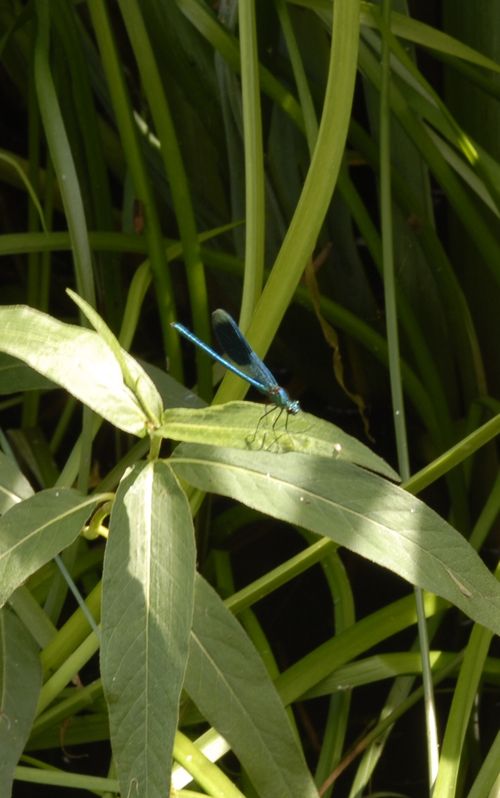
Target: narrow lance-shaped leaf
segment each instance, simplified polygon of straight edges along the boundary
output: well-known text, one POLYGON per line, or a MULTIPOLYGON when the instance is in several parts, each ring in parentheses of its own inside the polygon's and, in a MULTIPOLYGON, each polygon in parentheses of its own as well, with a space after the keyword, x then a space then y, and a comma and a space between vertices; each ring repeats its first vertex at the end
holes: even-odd
POLYGON ((8 509, 21 501, 33 495, 33 490, 29 482, 19 468, 15 460, 0 451, 0 514, 5 513, 8 509))
POLYGON ((150 422, 156 426, 158 422, 158 413, 161 408, 161 399, 153 382, 139 364, 131 359, 120 345, 119 341, 104 321, 89 303, 69 289, 66 289, 68 294, 79 307, 102 339, 107 345, 113 354, 120 367, 125 385, 132 391, 150 422))
POLYGON ((286 415, 277 408, 268 408, 264 405, 248 402, 235 401, 200 409, 192 409, 181 407, 165 410, 162 417, 162 424, 158 432, 168 438, 186 442, 209 444, 254 450, 289 451, 300 451, 349 461, 399 482, 398 474, 380 457, 359 441, 333 424, 303 412, 286 420, 286 415))
POLYGON ((0 353, 0 395, 6 395, 20 391, 43 390, 54 389, 56 386, 50 381, 17 358, 4 353, 0 353))
POLYGON ((241 626, 211 587, 198 575, 196 582, 195 607, 185 688, 195 703, 209 721, 228 742, 252 781, 260 798, 296 798, 317 798, 317 791, 293 732, 282 703, 260 657, 241 626))
POLYGON ((37 646, 22 622, 9 609, 5 608, 0 611, 0 705, 1 709, 0 722, 0 794, 7 797, 11 794, 14 771, 30 733, 36 709, 41 683, 41 669, 37 646))
POLYGON ((208 446, 181 444, 170 462, 180 477, 200 489, 230 496, 253 508, 325 536, 398 574, 411 583, 446 598, 465 612, 469 617, 500 634, 500 585, 465 539, 445 521, 421 501, 395 485, 348 463, 296 453, 277 454, 221 449, 208 446))
MULTIPOLYGON (((142 437, 147 433, 150 420, 132 390, 125 384, 120 366, 111 349, 97 333, 77 326, 63 323, 41 312, 25 306, 5 306, 0 309, 0 350, 20 359, 37 371, 64 388, 104 418, 125 431, 142 437)), ((127 352, 122 353, 134 381, 148 397, 148 405, 155 417, 160 418, 162 407, 159 395, 150 379, 140 365, 127 352)))
POLYGON ((103 581, 101 665, 102 679, 109 710, 111 742, 122 793, 140 798, 164 798, 169 792, 173 740, 177 726, 179 698, 185 671, 192 618, 195 564, 195 552, 192 520, 188 502, 169 466, 161 462, 136 465, 125 477, 118 490, 110 521, 109 537, 105 553, 103 581))
POLYGON ((0 608, 6 602, 15 589, 25 582, 27 578, 74 541, 94 508, 100 500, 99 496, 87 497, 72 489, 52 488, 40 492, 11 507, 0 520, 0 608))

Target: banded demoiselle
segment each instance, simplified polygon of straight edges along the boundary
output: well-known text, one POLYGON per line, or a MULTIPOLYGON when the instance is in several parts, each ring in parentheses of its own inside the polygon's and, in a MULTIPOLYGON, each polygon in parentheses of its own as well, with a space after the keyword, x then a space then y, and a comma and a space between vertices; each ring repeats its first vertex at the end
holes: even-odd
POLYGON ((274 405, 290 414, 295 415, 301 410, 298 400, 292 400, 284 388, 280 386, 271 372, 252 348, 231 316, 225 310, 217 309, 212 314, 212 320, 215 336, 225 355, 220 354, 201 340, 192 332, 183 325, 177 322, 172 323, 173 327, 184 337, 193 343, 229 370, 246 381, 264 395, 274 405))

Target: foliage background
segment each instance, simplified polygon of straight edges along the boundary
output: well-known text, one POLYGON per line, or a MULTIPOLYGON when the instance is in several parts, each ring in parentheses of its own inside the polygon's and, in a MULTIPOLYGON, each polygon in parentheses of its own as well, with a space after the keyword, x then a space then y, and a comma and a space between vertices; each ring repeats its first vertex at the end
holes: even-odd
MULTIPOLYGON (((238 318, 260 355, 267 353, 275 374, 304 407, 369 443, 407 478, 494 417, 499 411, 498 308, 500 304, 498 7, 492 2, 392 3, 390 91, 384 112, 381 33, 386 5, 360 3, 360 30, 347 35, 330 83, 332 4, 321 0, 240 3, 238 25, 235 4, 223 1, 215 7, 197 0, 79 3, 2 0, 0 6, 2 113, 0 163, 2 226, 0 239, 2 304, 25 303, 65 320, 79 320, 64 291, 70 286, 97 308, 124 348, 198 390, 203 400, 213 399, 211 363, 181 346, 169 323, 182 318, 205 340, 210 340, 209 310, 223 306, 238 318), (392 241, 404 404, 394 405, 398 366, 394 332, 388 323, 387 241, 392 241), (357 49, 357 71, 353 106, 348 82, 337 73, 357 49), (389 124, 389 151, 384 154, 384 115, 389 124), (389 174, 392 199, 382 187, 389 174), (329 124, 317 133, 322 114, 329 124), (393 233, 382 236, 388 219, 393 233)), ((300 535, 215 499, 203 508, 197 521, 199 567, 223 594, 231 594, 303 547, 300 535)), ((31 391, 2 400, 2 429, 36 489, 52 487, 64 472, 83 421, 77 404, 63 392, 31 391)), ((478 545, 493 530, 482 556, 493 566, 497 549, 497 447, 490 443, 428 488, 422 496, 478 545), (488 528, 477 532, 485 506, 491 519, 488 528)), ((333 599, 314 570, 261 605, 258 619, 282 669, 306 654, 332 633, 333 599)), ((373 786, 421 796, 425 755, 421 711, 414 709, 390 740, 373 786)), ((359 618, 408 592, 404 584, 351 555, 344 556, 359 618)), ((79 490, 101 487, 132 445, 126 436, 104 427, 81 459, 75 476, 79 490)), ((481 735, 469 738, 456 794, 467 794, 497 731, 492 702, 480 705, 481 735)), ((308 761, 315 770, 330 707, 324 698, 299 708, 299 729, 308 761)), ((381 709, 380 683, 356 691, 346 732, 349 747, 381 709)), ((442 627, 432 647, 452 652, 463 647, 469 633, 455 618, 442 627)), ((82 584, 90 589, 98 573, 103 546, 89 546, 82 584)), ((228 377, 215 399, 241 398, 245 387, 228 377)), ((356 794, 351 776, 337 786, 339 795, 356 794)), ((448 695, 438 694, 439 713, 445 727, 448 695)), ((397 650, 412 646, 409 632, 397 650)))

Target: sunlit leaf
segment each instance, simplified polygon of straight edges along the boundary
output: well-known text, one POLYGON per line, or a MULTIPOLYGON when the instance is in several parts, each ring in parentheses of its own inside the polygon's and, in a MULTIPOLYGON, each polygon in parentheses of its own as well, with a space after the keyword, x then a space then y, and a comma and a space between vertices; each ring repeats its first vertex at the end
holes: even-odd
MULTIPOLYGON (((145 435, 150 421, 135 395, 125 384, 120 367, 110 348, 97 333, 72 325, 66 324, 34 309, 24 306, 5 306, 0 309, 0 326, 2 330, 0 341, 0 350, 19 358, 41 374, 60 385, 103 417, 121 429, 141 437, 145 435)), ((123 352, 130 372, 138 385, 153 384, 141 367, 131 356, 123 352)), ((151 396, 157 395, 157 400, 152 409, 159 419, 162 404, 153 385, 151 396)))
POLYGON ((161 462, 136 465, 126 476, 119 487, 112 513, 103 574, 101 667, 104 688, 109 710, 112 749, 123 795, 135 794, 152 798, 164 798, 169 792, 172 750, 178 717, 178 704, 186 665, 193 607, 195 556, 192 518, 187 500, 169 466, 161 462))
POLYGON ((162 417, 162 425, 159 431, 166 437, 180 441, 228 446, 255 451, 264 450, 305 452, 352 462, 395 480, 399 479, 397 474, 385 461, 356 439, 344 432, 337 426, 304 412, 289 418, 277 408, 271 408, 255 403, 236 401, 201 409, 177 408, 166 410, 162 417))
POLYGON ((412 584, 433 592, 452 602, 473 619, 496 632, 500 632, 500 585, 465 539, 424 503, 398 486, 346 462, 296 453, 276 454, 223 449, 208 446, 181 444, 170 462, 179 476, 199 489, 230 496, 246 505, 329 538, 370 560, 393 571, 412 584))
POLYGON ((99 496, 86 497, 75 490, 63 488, 52 488, 38 493, 11 507, 0 519, 0 607, 4 604, 15 589, 25 582, 27 578, 73 542, 99 500, 99 496))
POLYGON ((152 424, 158 424, 158 415, 161 410, 161 399, 153 382, 139 364, 130 358, 120 344, 118 340, 108 326, 91 305, 71 290, 67 289, 69 295, 82 311, 102 339, 107 345, 113 354, 120 367, 125 384, 137 398, 142 408, 152 424))

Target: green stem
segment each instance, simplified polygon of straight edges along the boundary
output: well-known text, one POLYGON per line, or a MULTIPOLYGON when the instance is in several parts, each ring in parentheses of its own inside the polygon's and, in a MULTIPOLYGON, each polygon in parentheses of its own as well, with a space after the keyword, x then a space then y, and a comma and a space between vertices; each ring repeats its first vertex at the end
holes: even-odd
POLYGON ((266 219, 265 213, 264 166, 260 96, 258 50, 254 0, 244 0, 239 3, 238 12, 240 39, 243 124, 245 168, 245 264, 242 299, 240 314, 240 324, 244 330, 249 326, 256 303, 261 293, 263 280, 266 219))
POLYGON ((219 767, 206 758, 203 754, 191 741, 187 736, 178 731, 175 736, 173 758, 182 765, 193 777, 200 786, 211 796, 215 798, 244 798, 244 796, 220 769, 219 767))
POLYGON ((62 691, 66 686, 99 649, 99 641, 95 634, 91 633, 77 649, 66 659, 58 670, 47 681, 42 688, 39 698, 36 714, 39 715, 62 691))
POLYGON ((131 174, 138 202, 143 206, 145 219, 144 236, 147 242, 150 261, 156 288, 156 296, 158 304, 165 348, 168 353, 171 374, 182 382, 183 374, 179 338, 169 324, 176 319, 170 275, 156 203, 150 179, 146 169, 133 114, 105 3, 100 0, 89 0, 88 5, 107 81, 112 103, 126 158, 131 174))
MULTIPOLYGON (((382 0, 382 53, 380 99, 380 178, 382 251, 384 270, 384 288, 386 323, 389 358, 389 369, 397 453, 399 470, 404 482, 409 479, 410 469, 401 369, 395 283, 392 210, 390 129, 391 121, 390 104, 391 70, 390 28, 391 0, 382 0)), ((429 657, 429 642, 423 600, 423 591, 415 586, 415 596, 425 699, 425 710, 427 737, 428 771, 429 786, 431 789, 436 776, 438 764, 438 747, 435 704, 433 692, 431 667, 429 657)))
POLYGON ((58 184, 62 199, 71 239, 74 262, 77 292, 95 308, 95 290, 93 276, 91 254, 84 208, 74 161, 54 85, 49 63, 50 33, 50 2, 46 0, 36 0, 38 28, 35 44, 35 78, 41 116, 51 157, 58 179, 58 184))
MULTIPOLYGON (((203 340, 209 340, 210 332, 207 291, 203 264, 201 258, 194 212, 191 201, 189 185, 174 124, 151 42, 145 26, 140 3, 135 0, 120 0, 119 5, 140 73, 143 89, 146 94, 160 144, 160 152, 168 180, 181 239, 191 302, 194 331, 203 340)), ((197 353, 198 381, 200 393, 206 400, 212 396, 211 363, 197 353)), ((167 314, 164 323, 174 321, 171 316, 173 308, 172 288, 170 282, 163 287, 171 293, 165 306, 167 314)), ((175 336, 178 347, 177 334, 171 331, 168 338, 171 345, 171 335, 175 336)))
MULTIPOLYGON (((294 294, 308 260, 311 256, 334 190, 344 151, 352 103, 357 65, 357 58, 359 23, 359 0, 337 0, 335 4, 330 63, 322 117, 315 149, 297 206, 279 253, 256 309, 247 337, 258 354, 264 355, 294 294)), ((227 374, 214 400, 218 403, 244 396, 248 386, 227 374)))
POLYGON ((15 780, 37 784, 41 784, 64 787, 68 789, 76 789, 100 792, 107 791, 118 795, 119 787, 117 780, 100 777, 91 776, 52 769, 47 769, 19 766, 15 768, 14 777, 15 780))
POLYGON ((468 458, 476 451, 497 436, 500 432, 500 415, 497 415, 434 460, 427 466, 411 476, 404 485, 405 489, 414 494, 418 494, 426 487, 448 472, 453 468, 468 458))

